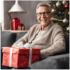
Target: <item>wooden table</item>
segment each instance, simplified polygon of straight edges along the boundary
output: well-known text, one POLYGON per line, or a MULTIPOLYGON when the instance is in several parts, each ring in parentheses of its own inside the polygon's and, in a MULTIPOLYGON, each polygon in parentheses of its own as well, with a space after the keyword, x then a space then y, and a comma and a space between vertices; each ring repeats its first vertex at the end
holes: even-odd
POLYGON ((5 31, 9 31, 15 33, 24 32, 28 32, 28 30, 3 30, 5 31))

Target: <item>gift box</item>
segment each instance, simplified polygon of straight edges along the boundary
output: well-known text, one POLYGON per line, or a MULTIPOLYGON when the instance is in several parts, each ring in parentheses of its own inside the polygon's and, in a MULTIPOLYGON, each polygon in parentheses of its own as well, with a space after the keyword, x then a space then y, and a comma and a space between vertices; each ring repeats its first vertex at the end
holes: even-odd
POLYGON ((18 22, 18 18, 16 16, 15 18, 11 20, 11 29, 13 30, 17 30, 18 22))
POLYGON ((28 67, 33 63, 37 61, 39 61, 40 53, 40 49, 36 48, 30 48, 32 49, 24 48, 15 48, 7 47, 3 47, 2 51, 3 53, 3 58, 2 65, 5 66, 17 68, 27 68, 28 67))
POLYGON ((19 25, 18 23, 18 30, 24 30, 24 24, 20 23, 19 25))

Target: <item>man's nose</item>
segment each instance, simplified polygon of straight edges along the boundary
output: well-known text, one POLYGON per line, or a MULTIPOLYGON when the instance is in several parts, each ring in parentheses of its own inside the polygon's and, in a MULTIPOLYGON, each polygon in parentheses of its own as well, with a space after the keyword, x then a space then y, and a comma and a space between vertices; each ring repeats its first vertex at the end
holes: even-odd
POLYGON ((42 12, 41 17, 45 17, 45 14, 43 13, 42 12))
POLYGON ((44 12, 43 14, 42 12, 41 16, 45 16, 44 12))

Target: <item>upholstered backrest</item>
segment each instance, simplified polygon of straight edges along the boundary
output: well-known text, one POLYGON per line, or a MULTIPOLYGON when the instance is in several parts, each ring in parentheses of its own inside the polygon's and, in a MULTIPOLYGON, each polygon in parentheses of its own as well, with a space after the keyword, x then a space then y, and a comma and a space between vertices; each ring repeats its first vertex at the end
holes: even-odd
POLYGON ((16 41, 25 35, 27 32, 22 32, 18 33, 16 37, 16 41))
POLYGON ((7 46, 11 46, 15 41, 17 33, 16 35, 16 33, 12 33, 8 31, 1 31, 1 47, 7 46))

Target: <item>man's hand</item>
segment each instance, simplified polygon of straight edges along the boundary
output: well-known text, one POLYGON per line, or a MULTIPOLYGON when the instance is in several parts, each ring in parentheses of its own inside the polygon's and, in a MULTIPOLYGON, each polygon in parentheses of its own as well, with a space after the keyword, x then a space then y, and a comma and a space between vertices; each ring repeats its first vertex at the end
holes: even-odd
POLYGON ((19 47, 17 45, 13 45, 15 46, 11 46, 14 48, 19 47))
POLYGON ((13 48, 24 48, 26 47, 17 46, 19 45, 14 45, 13 48))

